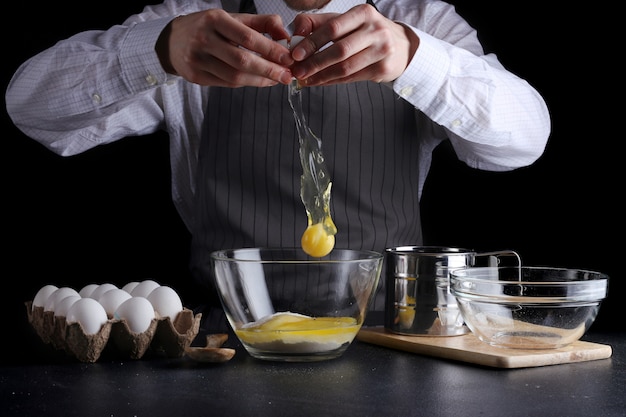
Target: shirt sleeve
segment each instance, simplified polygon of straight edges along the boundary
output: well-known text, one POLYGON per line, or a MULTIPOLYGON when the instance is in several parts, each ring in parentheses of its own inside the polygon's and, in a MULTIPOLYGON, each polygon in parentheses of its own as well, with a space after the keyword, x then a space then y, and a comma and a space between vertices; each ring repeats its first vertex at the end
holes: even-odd
MULTIPOLYGON (((164 125, 165 119, 160 87, 181 82, 182 78, 169 75, 162 69, 154 48, 157 40, 164 27, 176 16, 198 10, 200 2, 168 0, 161 4, 147 7, 140 13, 129 17, 123 24, 114 26, 105 31, 88 31, 79 33, 58 43, 28 60, 19 67, 8 86, 6 94, 7 111, 15 125, 26 135, 38 141, 54 152, 61 155, 73 155, 104 143, 108 143, 125 137, 152 133, 164 125)), ((206 2, 201 5, 205 8, 216 2, 206 2)))
MULTIPOLYGON (((396 93, 426 115, 451 142, 459 158, 473 168, 500 171, 513 169, 532 164, 543 153, 550 133, 551 124, 546 104, 538 92, 528 83, 503 67, 494 54, 484 54, 475 30, 455 12, 452 6, 439 2, 412 19, 409 13, 407 24, 420 39, 419 48, 406 70, 392 85, 396 93)), ((436 135, 425 140, 435 140, 436 135)), ((431 149, 438 143, 432 143, 431 149)))

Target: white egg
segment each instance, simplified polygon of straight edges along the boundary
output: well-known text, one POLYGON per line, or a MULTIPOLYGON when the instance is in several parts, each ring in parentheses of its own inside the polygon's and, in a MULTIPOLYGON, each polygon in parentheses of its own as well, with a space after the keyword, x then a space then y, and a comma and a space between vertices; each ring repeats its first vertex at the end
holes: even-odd
POLYGON ((147 298, 143 297, 137 297, 133 296, 120 304, 114 314, 114 318, 118 320, 125 320, 130 330, 135 333, 142 333, 146 331, 155 317, 155 312, 153 306, 147 298))
POLYGON ((140 283, 137 281, 133 281, 128 283, 122 287, 123 290, 129 293, 132 293, 133 289, 140 283))
POLYGON ((146 298, 154 289, 160 286, 160 284, 153 280, 148 279, 140 282, 137 286, 135 286, 131 292, 132 297, 142 297, 146 298))
POLYGON ((59 288, 53 284, 48 284, 41 288, 36 294, 33 300, 32 308, 39 307, 44 307, 46 301, 51 294, 59 288))
POLYGON ((147 297, 153 306, 157 316, 161 318, 169 317, 173 322, 179 313, 183 310, 181 299, 174 289, 168 286, 159 286, 152 291, 147 297))
POLYGON ((79 296, 79 293, 74 289, 70 287, 61 287, 56 290, 50 294, 46 301, 44 305, 44 311, 48 311, 53 312, 55 311, 55 302, 59 301, 68 296, 73 295, 79 296))
POLYGON ((82 298, 76 301, 69 309, 66 316, 66 321, 68 324, 79 323, 86 334, 97 334, 108 320, 106 312, 101 304, 94 299, 90 298, 82 298))
POLYGON ((54 308, 54 313, 55 317, 66 317, 70 307, 77 301, 83 298, 79 295, 70 295, 56 301, 54 308))
POLYGON ((84 298, 85 297, 89 297, 95 289, 99 287, 99 284, 91 283, 93 284, 88 284, 84 286, 80 291, 79 289, 79 295, 84 298))
POLYGON ((89 296, 89 298, 91 298, 97 301, 100 297, 102 295, 106 292, 113 289, 119 288, 115 285, 111 283, 104 283, 95 288, 89 296))
POLYGON ((113 318, 115 312, 121 303, 132 297, 131 296, 130 293, 122 289, 117 288, 107 291, 101 295, 98 301, 105 309, 109 318, 113 318))

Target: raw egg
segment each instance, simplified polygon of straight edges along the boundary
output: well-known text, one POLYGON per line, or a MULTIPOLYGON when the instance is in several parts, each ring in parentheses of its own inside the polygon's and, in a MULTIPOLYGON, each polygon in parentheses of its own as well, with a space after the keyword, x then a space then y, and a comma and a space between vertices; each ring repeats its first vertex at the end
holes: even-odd
POLYGON ((32 305, 33 309, 36 307, 44 307, 46 301, 51 294, 59 288, 54 285, 48 284, 50 285, 46 285, 39 290, 34 297, 32 305))
POLYGON ((135 333, 142 333, 146 331, 155 317, 155 311, 151 303, 147 298, 143 297, 132 296, 132 297, 121 303, 114 313, 114 318, 118 320, 125 320, 130 330, 135 333))
POLYGON ((322 257, 328 255, 334 247, 335 243, 335 236, 326 232, 321 222, 307 227, 301 238, 301 245, 304 252, 313 257, 322 257))
POLYGON ((154 289, 160 286, 160 284, 153 280, 148 279, 141 282, 134 287, 130 293, 134 297, 142 297, 146 298, 154 289))
POLYGON ((79 323, 81 326, 85 334, 95 334, 99 332, 104 324, 109 320, 103 306, 97 301, 91 298, 81 298, 74 303, 69 309, 67 313, 66 320, 67 324, 75 323, 79 323))
POLYGON ((138 281, 133 281, 126 284, 122 287, 122 289, 130 294, 133 290, 139 283, 138 281))
POLYGON ((93 284, 88 284, 79 290, 79 295, 82 297, 89 297, 95 289, 99 287, 99 284, 91 283, 93 284))
POLYGON ((152 291, 147 298, 151 303, 155 311, 159 318, 169 317, 173 322, 183 309, 182 303, 180 298, 176 291, 170 287, 166 286, 159 286, 152 291))
POLYGON ((78 292, 72 288, 68 287, 61 287, 56 290, 50 294, 46 301, 44 305, 44 311, 50 311, 55 312, 55 303, 59 301, 68 296, 72 295, 79 296, 78 292))
POLYGON ((353 317, 312 317, 290 312, 279 312, 261 319, 257 322, 249 323, 236 330, 237 336, 246 344, 261 349, 287 351, 295 353, 320 352, 338 348, 346 343, 350 344, 361 327, 353 317))
POLYGON ((119 288, 115 285, 111 283, 104 283, 95 288, 88 297, 97 300, 106 292, 113 289, 119 288))
POLYGON ((117 289, 112 289, 102 294, 98 300, 105 310, 109 318, 113 318, 115 312, 121 303, 132 297, 129 293, 122 289, 116 288, 117 289))
POLYGON ((69 295, 60 300, 55 303, 54 312, 54 317, 66 317, 70 307, 77 301, 83 298, 78 295, 69 295))

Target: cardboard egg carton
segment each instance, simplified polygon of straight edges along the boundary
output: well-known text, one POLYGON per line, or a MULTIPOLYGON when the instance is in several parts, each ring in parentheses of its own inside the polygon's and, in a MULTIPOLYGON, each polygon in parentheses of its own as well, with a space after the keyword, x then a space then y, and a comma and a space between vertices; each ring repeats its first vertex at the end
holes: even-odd
POLYGON ((184 308, 173 322, 169 317, 153 319, 147 330, 141 333, 136 333, 130 330, 126 320, 109 319, 96 334, 86 334, 79 323, 67 323, 65 317, 57 316, 51 311, 44 311, 43 307, 32 307, 32 301, 25 302, 29 322, 43 342, 76 357, 79 361, 92 363, 98 360, 105 349, 110 350, 119 355, 133 359, 141 359, 149 349, 163 353, 169 357, 182 357, 199 332, 201 314, 194 315, 191 310, 184 308))

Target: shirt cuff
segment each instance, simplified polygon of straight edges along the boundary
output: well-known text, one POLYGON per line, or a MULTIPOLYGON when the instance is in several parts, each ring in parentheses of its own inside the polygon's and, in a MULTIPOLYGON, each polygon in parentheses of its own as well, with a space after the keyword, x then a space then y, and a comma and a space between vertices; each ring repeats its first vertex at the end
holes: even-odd
POLYGON ((444 110, 436 107, 441 107, 441 102, 438 98, 442 87, 445 82, 451 64, 449 55, 446 50, 437 39, 417 29, 411 28, 420 39, 420 43, 415 54, 403 74, 393 82, 393 90, 402 98, 408 101, 415 107, 424 112, 436 121, 438 115, 444 110))
POLYGON ((130 29, 122 45, 120 53, 120 62, 124 79, 129 89, 134 93, 138 93, 149 89, 168 81, 169 76, 164 70, 156 53, 155 46, 159 36, 163 30, 174 17, 169 17, 151 20, 135 24, 130 29))

